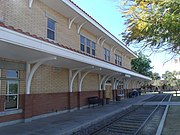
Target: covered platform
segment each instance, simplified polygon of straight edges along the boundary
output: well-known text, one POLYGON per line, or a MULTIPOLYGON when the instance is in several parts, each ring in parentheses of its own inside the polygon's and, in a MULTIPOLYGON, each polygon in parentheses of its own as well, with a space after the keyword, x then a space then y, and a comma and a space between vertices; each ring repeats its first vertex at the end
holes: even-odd
POLYGON ((133 105, 138 104, 142 104, 144 99, 145 100, 149 98, 154 95, 143 95, 145 96, 140 96, 133 98, 126 99, 122 101, 118 102, 111 102, 110 104, 103 106, 97 106, 93 108, 88 108, 67 113, 61 114, 56 115, 45 118, 37 119, 39 120, 34 120, 30 123, 21 123, 13 125, 1 127, 0 130, 1 135, 12 135, 10 134, 17 135, 41 135, 39 134, 47 135, 51 134, 52 135, 59 135, 72 134, 72 133, 77 131, 82 128, 84 128, 90 125, 95 123, 112 116, 113 115, 122 111, 133 105))

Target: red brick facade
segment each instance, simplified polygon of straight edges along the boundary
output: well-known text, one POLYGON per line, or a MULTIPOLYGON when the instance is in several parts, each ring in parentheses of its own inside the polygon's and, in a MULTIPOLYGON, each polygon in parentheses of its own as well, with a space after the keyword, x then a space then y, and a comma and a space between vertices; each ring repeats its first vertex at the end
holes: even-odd
MULTIPOLYGON (((60 93, 49 93, 37 94, 33 94, 27 95, 21 94, 19 98, 19 109, 22 109, 23 111, 22 113, 4 116, 0 116, 0 122, 13 121, 11 120, 24 119, 31 118, 35 116, 61 111, 71 109, 78 108, 88 105, 87 98, 91 96, 99 96, 99 91, 82 91, 84 92, 60 93)), ((4 96, 0 96, 1 112, 4 111, 4 96)))

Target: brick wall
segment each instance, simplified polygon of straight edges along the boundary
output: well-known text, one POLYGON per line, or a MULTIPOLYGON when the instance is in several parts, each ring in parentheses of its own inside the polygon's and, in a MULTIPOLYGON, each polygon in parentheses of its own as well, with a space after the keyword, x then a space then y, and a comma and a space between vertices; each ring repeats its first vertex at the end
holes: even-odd
POLYGON ((99 81, 98 74, 90 73, 84 78, 82 85, 82 91, 87 91, 98 90, 99 88, 99 81))
POLYGON ((35 116, 48 113, 60 111, 69 109, 68 108, 68 93, 44 93, 42 94, 33 94, 32 97, 32 116, 35 116))
POLYGON ((95 96, 99 96, 99 92, 97 91, 84 91, 80 93, 80 106, 83 106, 88 104, 87 99, 88 97, 95 96))
POLYGON ((38 68, 33 77, 31 85, 31 93, 51 93, 64 92, 68 92, 68 69, 56 68, 47 65, 43 65, 38 68))
MULTIPOLYGON (((0 13, 0 17, 3 16, 5 24, 8 25, 14 26, 16 28, 22 29, 23 31, 38 35, 38 36, 46 38, 47 28, 47 17, 49 17, 55 20, 56 22, 56 41, 62 44, 78 50, 80 50, 80 37, 78 33, 77 35, 77 24, 72 23, 72 28, 68 30, 68 18, 65 17, 59 13, 52 9, 47 6, 38 0, 34 1, 33 4, 32 8, 28 8, 28 0, 0 0, 1 4, 0 13)), ((112 45, 108 44, 105 41, 104 46, 101 47, 101 45, 96 45, 96 54, 98 58, 104 59, 103 49, 104 47, 109 48, 109 49, 113 47, 113 43, 112 45)), ((94 41, 95 42, 97 42, 97 36, 82 28, 81 33, 88 38, 94 41)), ((128 58, 125 58, 124 62, 129 64, 124 64, 123 66, 130 69, 130 62, 128 58)), ((111 52, 111 62, 115 63, 114 62, 114 52, 111 52)), ((117 54, 121 55, 118 51, 117 54)))

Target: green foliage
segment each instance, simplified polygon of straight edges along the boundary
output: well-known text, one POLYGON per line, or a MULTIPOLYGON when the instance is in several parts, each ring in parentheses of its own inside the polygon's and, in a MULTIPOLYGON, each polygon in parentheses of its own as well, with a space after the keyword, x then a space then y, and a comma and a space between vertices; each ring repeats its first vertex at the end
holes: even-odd
POLYGON ((162 75, 162 76, 166 82, 167 85, 172 86, 180 87, 180 79, 178 79, 178 75, 180 78, 180 70, 179 72, 175 71, 172 72, 166 71, 165 74, 162 75))
POLYGON ((134 59, 131 61, 132 69, 133 70, 137 72, 146 76, 150 76, 151 77, 152 72, 150 71, 152 68, 150 65, 151 61, 148 57, 147 59, 147 56, 146 56, 141 53, 138 54, 139 57, 135 59, 134 59))
POLYGON ((151 80, 160 80, 161 78, 159 74, 160 73, 155 73, 157 72, 153 73, 149 76, 153 79, 151 80))
POLYGON ((161 50, 168 51, 172 52, 176 54, 180 54, 180 4, 180 0, 122 0, 124 9, 123 10, 124 17, 127 18, 125 25, 126 24, 127 24, 127 28, 125 32, 123 34, 122 32, 124 41, 128 44, 133 43, 137 43, 141 42, 144 43, 142 47, 144 48, 149 47, 154 50, 161 50))
POLYGON ((159 73, 155 73, 157 72, 153 73, 149 76, 152 78, 151 84, 152 82, 152 85, 158 88, 159 89, 158 85, 159 86, 162 86, 163 84, 160 79, 162 78, 160 77, 159 73))

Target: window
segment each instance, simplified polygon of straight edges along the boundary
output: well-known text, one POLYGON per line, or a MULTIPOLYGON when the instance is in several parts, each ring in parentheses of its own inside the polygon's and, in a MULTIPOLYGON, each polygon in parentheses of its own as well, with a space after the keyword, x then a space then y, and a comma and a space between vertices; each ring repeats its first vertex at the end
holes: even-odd
POLYGON ((96 48, 95 42, 92 42, 92 55, 95 56, 95 52, 96 48))
POLYGON ((5 109, 11 109, 18 108, 18 99, 19 83, 19 72, 16 70, 6 70, 6 100, 5 109))
POLYGON ((119 65, 120 67, 122 64, 122 57, 116 54, 115 55, 115 64, 119 65))
POLYGON ((84 53, 85 49, 85 37, 81 36, 80 37, 80 41, 81 51, 83 51, 84 53))
POLYGON ((109 61, 110 61, 110 50, 106 48, 104 48, 104 60, 109 61))
POLYGON ((86 50, 89 55, 90 53, 90 42, 92 42, 88 39, 86 39, 86 48, 87 46, 86 50))
POLYGON ((48 17, 47 28, 47 38, 53 40, 55 40, 55 21, 49 18, 48 17))
POLYGON ((81 51, 86 52, 88 54, 93 54, 91 55, 95 56, 95 52, 96 48, 95 42, 94 42, 89 39, 84 37, 85 36, 80 35, 80 47, 81 51))

